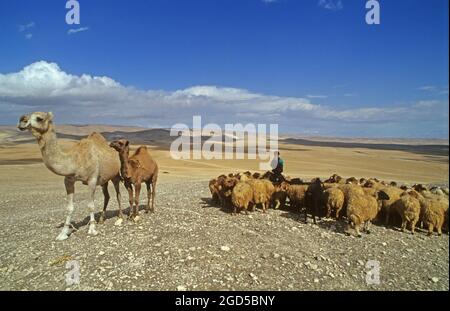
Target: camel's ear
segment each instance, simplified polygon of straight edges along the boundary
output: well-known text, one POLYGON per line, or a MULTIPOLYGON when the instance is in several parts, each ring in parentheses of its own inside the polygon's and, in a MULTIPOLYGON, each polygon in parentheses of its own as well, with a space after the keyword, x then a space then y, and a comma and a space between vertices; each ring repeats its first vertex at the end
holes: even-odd
POLYGON ((47 115, 47 119, 48 121, 52 121, 54 116, 52 112, 48 112, 47 115))
POLYGON ((127 139, 125 142, 125 146, 128 147, 129 145, 129 141, 127 139))

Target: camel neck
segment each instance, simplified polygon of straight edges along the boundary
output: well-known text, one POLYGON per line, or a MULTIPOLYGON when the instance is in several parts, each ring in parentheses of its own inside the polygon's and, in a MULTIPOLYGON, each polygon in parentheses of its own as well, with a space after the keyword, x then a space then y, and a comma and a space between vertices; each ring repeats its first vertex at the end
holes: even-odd
POLYGON ((71 163, 72 165, 70 154, 62 151, 58 143, 57 137, 53 125, 50 125, 49 130, 42 134, 37 137, 39 146, 42 154, 43 160, 48 169, 54 173, 58 175, 67 176, 74 174, 71 163))
POLYGON ((123 151, 119 153, 119 156, 121 164, 121 175, 123 179, 128 178, 129 165, 128 161, 129 155, 129 150, 123 150, 123 151))

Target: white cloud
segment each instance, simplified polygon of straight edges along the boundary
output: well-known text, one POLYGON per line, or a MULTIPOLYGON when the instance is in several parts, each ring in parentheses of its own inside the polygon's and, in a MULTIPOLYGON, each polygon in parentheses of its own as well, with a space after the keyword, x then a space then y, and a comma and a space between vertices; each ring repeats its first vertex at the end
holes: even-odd
POLYGON ((310 99, 324 99, 329 97, 326 95, 307 95, 306 97, 310 99))
POLYGON ((81 28, 73 29, 68 30, 67 34, 69 35, 74 34, 81 32, 88 31, 89 29, 89 27, 79 27, 81 28))
POLYGON ((418 88, 418 90, 430 93, 436 95, 449 95, 449 88, 448 86, 442 87, 440 87, 432 85, 425 85, 427 86, 422 86, 418 88))
POLYGON ((319 0, 318 5, 323 8, 328 10, 337 11, 342 10, 344 7, 343 2, 340 0, 319 0))
POLYGON ((27 31, 28 32, 24 35, 25 39, 30 39, 34 36, 33 35, 30 31, 32 27, 33 29, 36 25, 35 22, 29 22, 28 24, 20 25, 18 31, 22 33, 23 32, 27 31))
POLYGON ((28 29, 35 27, 35 23, 34 22, 30 22, 30 23, 22 25, 19 25, 19 32, 23 32, 28 29))
POLYGON ((231 123, 279 123, 281 131, 300 132, 317 132, 323 135, 379 135, 401 136, 420 133, 427 133, 432 136, 446 135, 448 131, 448 103, 435 101, 431 103, 423 102, 408 105, 391 107, 336 108, 314 103, 308 98, 288 97, 260 94, 243 89, 214 86, 197 86, 174 91, 142 90, 125 86, 107 76, 75 75, 64 72, 57 64, 40 61, 27 66, 18 72, 0 75, 0 123, 15 123, 20 114, 37 110, 54 112, 59 123, 101 123, 148 126, 160 125, 166 127, 179 123, 191 124, 193 115, 201 115, 205 124, 211 122, 220 124, 231 123), (399 128, 404 131, 397 135, 399 128))

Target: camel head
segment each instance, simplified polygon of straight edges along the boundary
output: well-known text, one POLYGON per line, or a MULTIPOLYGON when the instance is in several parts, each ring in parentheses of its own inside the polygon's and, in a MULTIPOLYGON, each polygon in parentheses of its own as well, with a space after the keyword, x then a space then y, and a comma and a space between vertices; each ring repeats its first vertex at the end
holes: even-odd
POLYGON ((129 149, 129 141, 125 139, 119 139, 121 140, 117 140, 110 143, 110 147, 114 148, 114 149, 120 153, 124 152, 128 153, 129 149))
POLYGON ((52 112, 35 112, 28 115, 24 115, 20 117, 19 122, 17 126, 19 130, 24 131, 28 130, 32 132, 36 136, 42 135, 49 131, 50 128, 53 123, 53 116, 52 112))

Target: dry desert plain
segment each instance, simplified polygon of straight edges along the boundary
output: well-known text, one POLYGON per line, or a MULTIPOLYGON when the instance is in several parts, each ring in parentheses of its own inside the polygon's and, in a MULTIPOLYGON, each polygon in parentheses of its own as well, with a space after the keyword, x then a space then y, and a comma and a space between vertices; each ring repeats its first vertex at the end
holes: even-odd
MULTIPOLYGON (((98 226, 99 236, 87 236, 87 190, 78 183, 75 195, 74 232, 68 240, 61 242, 55 241, 65 216, 65 193, 62 177, 56 176, 45 168, 36 142, 30 133, 19 133, 14 127, 0 126, 0 290, 7 290, 449 290, 449 235, 428 237, 422 229, 415 236, 382 226, 374 226, 372 233, 360 239, 343 235, 344 223, 324 219, 317 225, 303 223, 296 212, 270 209, 268 215, 257 211, 249 216, 241 215, 234 217, 224 210, 210 205, 207 180, 224 173, 259 169, 256 160, 175 160, 170 157, 169 148, 172 138, 166 130, 103 126, 66 126, 56 126, 62 146, 67 146, 93 131, 101 132, 109 139, 128 138, 135 147, 142 144, 149 146, 160 167, 155 214, 144 214, 137 223, 127 221, 116 227, 117 202, 111 199, 105 224, 98 226), (80 265, 80 283, 68 286, 65 279, 68 271, 64 263, 75 259, 80 265), (366 280, 369 259, 380 262, 380 284, 368 284, 366 280)), ((286 136, 281 139, 279 148, 286 163, 285 175, 306 179, 327 177, 334 173, 347 177, 376 177, 383 180, 410 184, 417 183, 448 185, 448 142, 437 140, 408 140, 348 139, 286 136)), ((100 210, 102 203, 102 191, 97 191, 96 204, 100 210)), ((122 204, 127 207, 127 194, 122 185, 122 204)))

